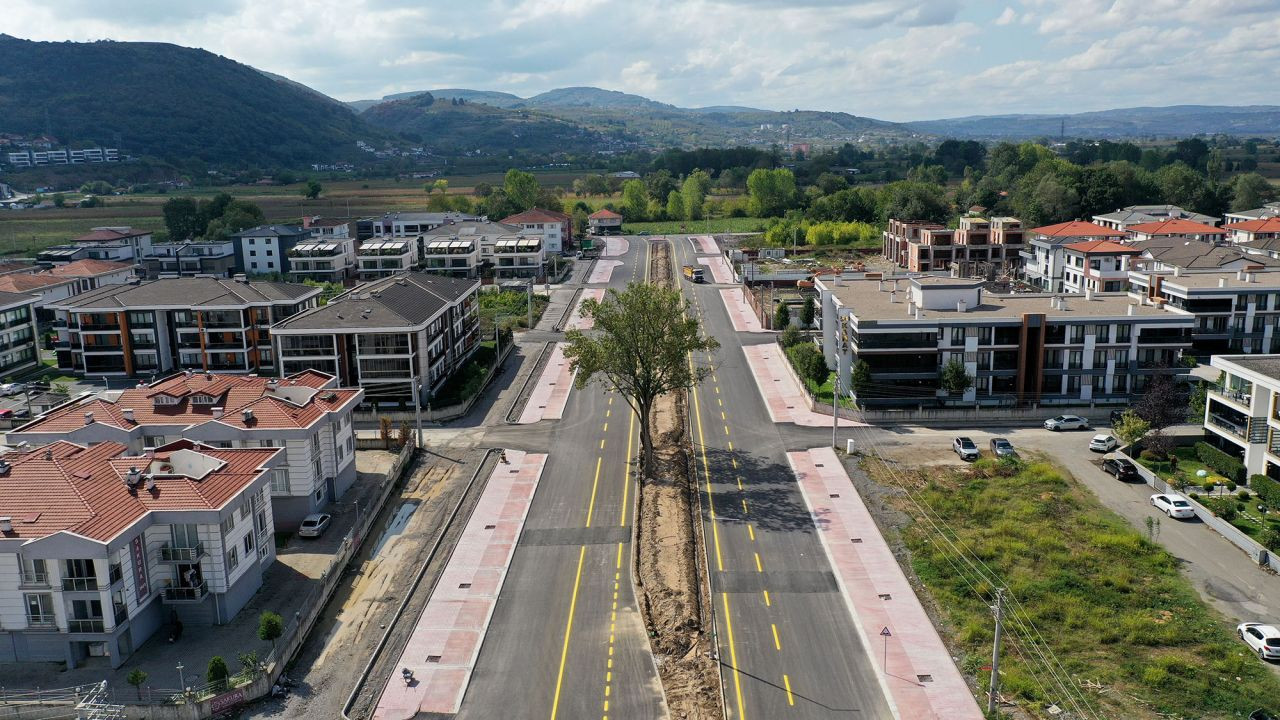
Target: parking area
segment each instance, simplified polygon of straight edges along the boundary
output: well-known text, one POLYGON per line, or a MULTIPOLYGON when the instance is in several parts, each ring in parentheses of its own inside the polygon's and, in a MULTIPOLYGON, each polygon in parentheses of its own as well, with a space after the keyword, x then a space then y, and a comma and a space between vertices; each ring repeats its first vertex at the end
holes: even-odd
MULTIPOLYGON (((1280 622, 1280 577, 1257 566, 1248 556, 1199 520, 1172 520, 1150 504, 1152 489, 1140 482, 1121 482, 1101 469, 1105 454, 1088 450, 1089 441, 1095 434, 1110 432, 1104 421, 1090 430, 1054 432, 1039 428, 1002 429, 993 431, 963 430, 935 430, 911 427, 877 429, 854 434, 855 441, 864 437, 882 456, 913 467, 952 466, 965 464, 952 449, 953 438, 963 435, 972 439, 984 457, 991 457, 990 440, 997 437, 1007 438, 1021 455, 1043 454, 1092 491, 1108 508, 1127 520, 1138 531, 1146 535, 1148 518, 1152 519, 1157 541, 1179 560, 1181 567, 1204 598, 1234 622, 1254 621, 1280 622)), ((1194 425, 1171 428, 1169 434, 1199 436, 1202 430, 1194 425)))

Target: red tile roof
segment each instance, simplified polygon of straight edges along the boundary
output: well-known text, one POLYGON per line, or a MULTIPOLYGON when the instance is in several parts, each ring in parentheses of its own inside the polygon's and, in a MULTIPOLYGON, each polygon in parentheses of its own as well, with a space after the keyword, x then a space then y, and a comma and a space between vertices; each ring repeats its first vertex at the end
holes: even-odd
POLYGON ((281 448, 217 449, 185 442, 174 444, 143 456, 125 456, 126 445, 106 441, 86 448, 63 440, 26 452, 10 453, 4 457, 10 464, 8 471, 0 476, 0 507, 11 520, 13 529, 0 535, 5 538, 40 538, 63 530, 106 543, 153 510, 207 510, 221 508, 268 471, 263 467, 281 448), (131 468, 153 475, 155 486, 148 490, 144 480, 131 489, 125 480, 131 468), (201 465, 212 469, 183 475, 184 470, 201 465))
POLYGON ((534 208, 527 211, 510 216, 501 220, 501 222, 514 224, 558 222, 563 223, 570 221, 572 217, 564 213, 538 208, 534 208))
POLYGON ((75 238, 74 242, 112 242, 124 239, 143 236, 151 234, 150 231, 140 230, 129 228, 123 231, 114 230, 109 228, 98 228, 82 236, 75 238))
POLYGON ((1107 228, 1094 223, 1076 220, 1032 229, 1031 233, 1053 237, 1126 237, 1125 233, 1107 228))
POLYGON ((130 269, 131 265, 125 263, 96 259, 84 259, 51 268, 48 273, 55 276, 66 277, 88 277, 130 269))
POLYGON ((601 209, 591 214, 588 218, 599 219, 622 219, 622 215, 607 209, 601 209))
POLYGON ((1270 217, 1263 219, 1257 219, 1227 224, 1223 226, 1223 230, 1238 230, 1250 232, 1280 232, 1280 217, 1270 217))
POLYGON ((1130 232, 1152 235, 1224 235, 1226 231, 1209 225, 1180 218, 1171 218, 1162 221, 1143 223, 1128 227, 1130 232))
POLYGON ((308 428, 327 414, 353 405, 361 395, 360 389, 331 389, 333 377, 311 370, 284 379, 223 374, 181 373, 148 385, 143 384, 121 392, 114 400, 102 395, 55 409, 10 434, 11 439, 19 440, 27 433, 67 433, 85 425, 85 414, 93 412, 93 422, 130 430, 140 425, 192 426, 210 422, 219 422, 239 428, 262 429, 308 428), (176 399, 173 404, 156 404, 158 395, 176 399), (214 418, 214 407, 224 410, 221 418, 214 418), (133 421, 125 419, 125 410, 133 410, 133 421), (245 419, 245 410, 252 410, 251 418, 245 419), (196 402, 196 398, 210 398, 204 402, 196 402))
POLYGON ((23 293, 37 290, 54 285, 59 285, 70 282, 71 278, 55 277, 45 273, 37 274, 17 274, 0 276, 0 292, 23 293))
POLYGON ((1064 245, 1064 250, 1071 250, 1084 253, 1111 254, 1122 253, 1136 255, 1140 255, 1143 250, 1107 240, 1091 240, 1064 245))

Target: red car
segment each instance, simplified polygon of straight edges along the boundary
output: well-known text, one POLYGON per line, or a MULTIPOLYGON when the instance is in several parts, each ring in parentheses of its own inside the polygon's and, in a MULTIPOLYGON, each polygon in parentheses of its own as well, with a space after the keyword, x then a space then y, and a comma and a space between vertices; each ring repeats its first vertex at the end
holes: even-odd
POLYGON ((0 410, 0 419, 11 419, 15 417, 14 410, 5 408, 0 410))

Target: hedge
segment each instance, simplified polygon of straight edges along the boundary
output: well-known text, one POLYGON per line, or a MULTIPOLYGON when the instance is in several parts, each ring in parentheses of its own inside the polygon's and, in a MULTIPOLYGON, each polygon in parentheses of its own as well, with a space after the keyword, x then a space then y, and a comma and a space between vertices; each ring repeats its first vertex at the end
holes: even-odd
POLYGON ((1210 468, 1221 474, 1230 480, 1240 483, 1244 482, 1246 469, 1241 462, 1220 450, 1205 442, 1197 442, 1195 446, 1196 454, 1200 461, 1210 468))
POLYGON ((1267 505, 1271 507, 1280 507, 1280 483, 1266 475, 1260 474, 1250 475, 1250 485, 1259 498, 1267 505))

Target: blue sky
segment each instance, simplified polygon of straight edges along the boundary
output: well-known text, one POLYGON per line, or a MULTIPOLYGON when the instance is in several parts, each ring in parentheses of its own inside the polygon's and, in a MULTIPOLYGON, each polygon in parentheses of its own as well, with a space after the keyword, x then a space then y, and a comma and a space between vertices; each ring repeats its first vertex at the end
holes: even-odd
POLYGON ((977 114, 1074 112, 1143 105, 1202 104, 1280 104, 1280 0, 1003 0, 995 3, 958 0, 668 0, 473 0, 469 2, 390 0, 202 0, 120 0, 7 0, 0 32, 34 40, 150 40, 196 46, 302 82, 342 100, 373 98, 396 92, 447 87, 500 90, 526 96, 557 87, 591 85, 635 93, 682 106, 733 104, 779 109, 837 110, 889 120, 927 119, 977 114))

